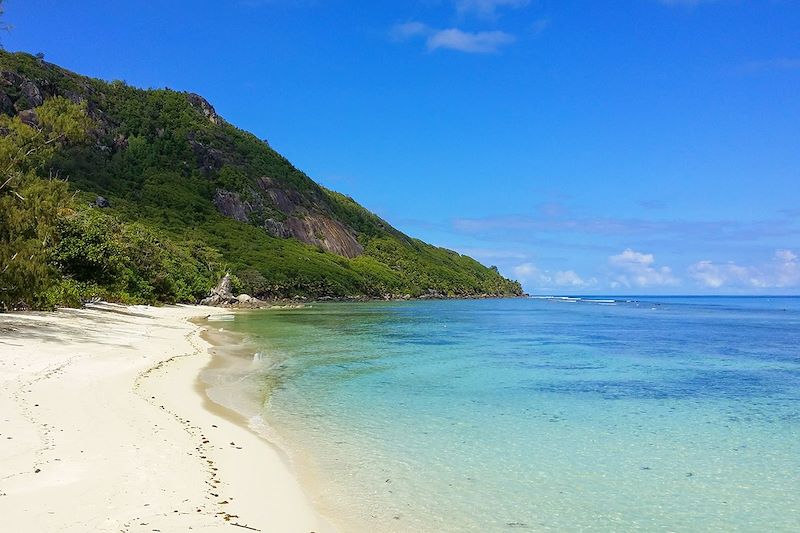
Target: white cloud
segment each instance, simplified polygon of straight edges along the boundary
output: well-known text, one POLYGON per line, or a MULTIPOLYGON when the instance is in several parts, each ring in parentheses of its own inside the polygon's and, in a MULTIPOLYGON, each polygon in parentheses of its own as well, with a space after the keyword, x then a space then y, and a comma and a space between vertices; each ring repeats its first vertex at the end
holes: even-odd
POLYGON ((775 254, 775 261, 777 262, 776 273, 776 287, 795 287, 800 286, 800 263, 797 262, 798 256, 790 250, 777 250, 775 254))
POLYGON ((775 252, 775 257, 776 259, 785 263, 793 263, 797 261, 798 256, 790 250, 784 249, 780 249, 775 252))
POLYGON ((707 260, 700 261, 690 266, 689 271, 690 276, 701 285, 710 288, 732 287, 737 288, 788 288, 800 286, 800 265, 797 261, 798 257, 793 251, 785 249, 779 249, 775 253, 771 262, 756 266, 745 266, 730 262, 720 264, 707 260))
POLYGON ((597 279, 593 278, 585 279, 572 270, 560 271, 553 272, 541 270, 532 263, 527 262, 516 266, 512 270, 515 278, 524 284, 535 286, 539 290, 545 290, 557 288, 584 288, 591 287, 597 284, 597 279))
POLYGON ((454 50, 469 53, 494 53, 498 51, 500 47, 513 43, 517 39, 512 35, 502 31, 492 31, 466 32, 456 28, 437 31, 429 36, 426 43, 429 50, 434 50, 442 48, 454 50))
MULTIPOLYGON (((501 47, 514 43, 518 38, 514 35, 505 31, 497 30, 467 31, 460 28, 436 28, 421 22, 414 21, 396 25, 391 31, 391 36, 398 41, 416 37, 424 37, 428 50, 448 49, 468 53, 486 54, 498 52, 501 47)), ((520 8, 529 4, 531 0, 452 0, 458 16, 472 15, 480 18, 493 19, 497 17, 497 13, 500 8, 520 8)), ((549 19, 539 19, 532 24, 531 29, 532 34, 540 34, 549 24, 549 19)))
POLYGON ((471 247, 460 247, 456 250, 462 254, 481 260, 510 259, 515 259, 520 260, 528 258, 528 254, 512 250, 500 250, 491 248, 471 247))
POLYGON ((514 276, 521 280, 529 280, 535 277, 539 277, 541 274, 538 268, 532 263, 524 263, 514 267, 512 270, 514 276))
POLYGON ((412 21, 396 25, 391 32, 391 36, 396 40, 405 40, 417 37, 425 37, 428 50, 447 49, 470 53, 478 53, 482 54, 498 52, 501 47, 516 42, 516 36, 502 31, 490 31, 468 32, 457 28, 441 29, 433 28, 421 22, 412 21))
POLYGON ((391 32, 392 37, 399 40, 402 40, 421 35, 428 35, 434 31, 434 30, 424 23, 416 21, 412 21, 410 22, 396 25, 391 32))
POLYGON ((529 0, 455 0, 456 10, 461 15, 471 14, 486 18, 492 18, 496 16, 497 9, 505 7, 512 8, 518 8, 523 7, 529 4, 529 0))
POLYGON ((554 279, 557 286, 565 286, 582 287, 587 285, 587 282, 582 279, 578 274, 571 270, 566 271, 559 271, 555 273, 554 279))
POLYGON ((539 35, 543 32, 550 26, 551 22, 550 18, 542 18, 533 22, 530 27, 531 31, 534 35, 539 35))
POLYGON ((704 286, 711 288, 719 288, 726 285, 734 284, 739 285, 753 284, 753 281, 747 268, 732 263, 716 264, 711 261, 706 260, 700 261, 689 267, 689 272, 690 276, 704 286))
POLYGON ((654 256, 651 254, 645 254, 634 251, 629 248, 620 254, 610 257, 609 260, 613 265, 621 266, 638 265, 642 265, 646 267, 654 263, 654 256))
POLYGON ((627 287, 635 287, 670 286, 679 284, 680 280, 673 275, 671 269, 666 266, 658 267, 654 266, 655 260, 653 255, 635 251, 629 248, 617 255, 609 257, 609 263, 616 272, 613 276, 612 287, 617 288, 622 286, 627 287))

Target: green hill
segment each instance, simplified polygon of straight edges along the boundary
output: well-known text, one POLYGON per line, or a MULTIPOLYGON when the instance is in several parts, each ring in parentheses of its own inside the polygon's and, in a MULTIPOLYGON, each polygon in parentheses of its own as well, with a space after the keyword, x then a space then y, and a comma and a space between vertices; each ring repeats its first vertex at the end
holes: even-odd
POLYGON ((0 299, 9 307, 25 288, 24 267, 13 247, 35 242, 36 224, 25 225, 25 209, 34 210, 33 201, 19 193, 20 187, 59 187, 62 179, 74 196, 58 203, 58 214, 51 221, 54 230, 42 238, 40 275, 46 270, 52 282, 36 290, 49 291, 48 302, 96 296, 124 301, 195 301, 206 293, 223 271, 230 270, 239 280, 241 290, 260 297, 365 297, 441 295, 451 297, 520 295, 521 286, 469 257, 408 237, 348 197, 320 186, 258 138, 226 122, 202 96, 168 90, 141 90, 119 82, 107 82, 78 75, 29 54, 0 52, 0 156, 19 176, 0 192, 8 210, 0 219, 0 269, 6 274, 0 285, 0 299), (32 144, 35 161, 21 160, 15 155, 32 144))

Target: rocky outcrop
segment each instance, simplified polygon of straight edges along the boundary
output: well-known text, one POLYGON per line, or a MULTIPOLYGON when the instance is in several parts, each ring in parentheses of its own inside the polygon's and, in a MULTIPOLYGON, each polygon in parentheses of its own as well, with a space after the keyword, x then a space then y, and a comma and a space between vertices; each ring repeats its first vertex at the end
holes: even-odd
POLYGON ((19 112, 18 114, 20 121, 28 126, 35 127, 39 125, 39 120, 36 111, 33 109, 27 109, 19 112))
POLYGON ((204 175, 209 176, 215 171, 220 169, 223 165, 225 161, 225 154, 220 150, 210 147, 199 141, 195 140, 193 135, 190 135, 188 141, 197 161, 197 165, 204 175))
POLYGON ((193 93, 187 93, 187 99, 191 105, 202 112, 205 117, 213 124, 217 125, 221 124, 222 121, 212 105, 200 95, 193 93))
POLYGON ((22 85, 27 79, 25 78, 15 72, 9 71, 0 72, 0 84, 7 86, 14 86, 18 87, 22 85))
POLYGON ((255 181, 265 203, 288 216, 285 220, 280 221, 269 217, 264 223, 264 228, 274 236, 283 238, 290 237, 321 248, 326 251, 349 258, 357 257, 363 253, 363 247, 358 241, 352 230, 329 215, 326 206, 312 195, 305 199, 297 190, 285 188, 270 177, 264 176, 255 181))
POLYGON ((243 201, 239 193, 229 191, 222 189, 218 189, 214 195, 213 202, 218 211, 225 216, 241 222, 248 222, 250 213, 254 211, 252 205, 248 202, 243 201))
POLYGON ((41 105, 45 99, 56 95, 56 91, 49 82, 29 79, 15 72, 3 71, 0 75, 0 94, 0 111, 10 115, 32 109, 41 105))
POLYGON ((266 176, 262 176, 256 180, 256 185, 258 189, 269 203, 277 210, 287 215, 291 215, 300 207, 304 205, 304 197, 296 190, 283 187, 270 177, 266 176))
POLYGON ((319 247, 328 252, 350 258, 356 257, 362 254, 364 249, 348 228, 341 223, 325 215, 310 213, 302 217, 289 217, 284 223, 285 228, 291 236, 303 242, 319 247))
POLYGON ((0 113, 11 115, 15 112, 14 102, 10 98, 4 91, 0 91, 0 113))
POLYGON ((38 86, 30 80, 21 83, 20 88, 21 92, 25 99, 25 103, 22 105, 22 99, 17 102, 23 106, 17 109, 21 110, 40 106, 44 101, 42 93, 38 86))
POLYGON ((322 207, 312 205, 308 208, 304 199, 297 191, 280 188, 268 177, 263 177, 257 180, 258 190, 250 190, 245 201, 240 193, 220 189, 216 191, 213 202, 219 212, 228 217, 241 222, 247 222, 253 220, 263 220, 262 226, 270 235, 280 238, 293 238, 310 245, 319 247, 325 251, 353 259, 362 254, 364 250, 352 230, 324 212, 322 207), (284 217, 266 216, 270 209, 288 215, 284 217))
POLYGON ((273 236, 280 238, 288 238, 293 237, 289 231, 284 224, 284 223, 273 218, 268 218, 263 222, 263 227, 267 232, 273 236))
POLYGON ((269 305, 257 298, 244 294, 234 296, 232 292, 232 285, 230 275, 226 274, 212 291, 209 296, 201 301, 199 305, 224 307, 247 308, 259 308, 269 305))
POLYGON ((232 282, 229 274, 226 274, 219 282, 215 288, 211 292, 209 296, 201 301, 199 305, 206 305, 211 306, 234 303, 239 301, 232 295, 232 282))

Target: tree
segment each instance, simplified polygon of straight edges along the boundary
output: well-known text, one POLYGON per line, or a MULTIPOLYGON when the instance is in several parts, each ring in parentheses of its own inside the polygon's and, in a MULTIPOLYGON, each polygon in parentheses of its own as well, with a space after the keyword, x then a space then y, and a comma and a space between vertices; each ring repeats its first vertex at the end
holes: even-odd
POLYGON ((58 175, 46 170, 47 163, 59 146, 65 143, 78 141, 85 136, 91 124, 84 107, 62 98, 52 98, 35 110, 35 116, 27 116, 25 122, 18 116, 12 117, 0 115, 0 175, 0 273, 0 309, 39 307, 44 304, 44 291, 54 278, 54 272, 48 261, 48 250, 53 245, 57 220, 70 211, 72 201, 67 184, 58 175))

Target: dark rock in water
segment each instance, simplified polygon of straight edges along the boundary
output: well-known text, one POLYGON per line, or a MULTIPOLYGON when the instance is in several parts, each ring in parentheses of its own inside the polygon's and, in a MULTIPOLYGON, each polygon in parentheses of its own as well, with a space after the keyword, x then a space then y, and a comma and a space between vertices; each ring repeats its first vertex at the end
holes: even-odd
POLYGON ((95 205, 100 208, 109 208, 111 205, 109 201, 105 198, 101 196, 97 196, 95 200, 95 205))
POLYGON ((230 274, 226 274, 212 291, 209 296, 201 301, 200 304, 210 306, 235 303, 239 301, 232 295, 232 285, 230 277, 230 274))

